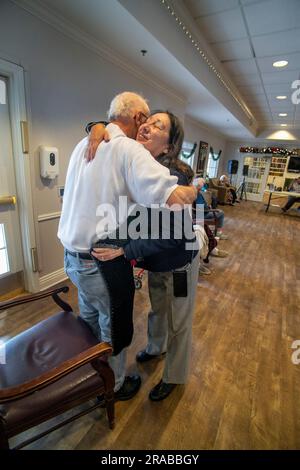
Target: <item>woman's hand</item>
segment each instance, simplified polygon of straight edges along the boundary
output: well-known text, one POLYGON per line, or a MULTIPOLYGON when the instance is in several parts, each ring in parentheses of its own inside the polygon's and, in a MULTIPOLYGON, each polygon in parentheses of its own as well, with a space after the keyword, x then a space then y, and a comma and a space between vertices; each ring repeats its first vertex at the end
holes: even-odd
POLYGON ((123 248, 117 248, 119 249, 113 248, 94 248, 91 254, 96 258, 101 261, 108 261, 116 258, 120 256, 124 256, 124 252, 123 248))
POLYGON ((88 146, 85 153, 85 158, 87 162, 88 162, 92 161, 95 157, 96 152, 99 145, 103 140, 107 143, 110 139, 110 136, 105 127, 103 124, 99 123, 100 124, 95 124, 91 129, 90 136, 89 134, 88 146))
POLYGON ((206 183, 205 179, 201 177, 196 179, 196 188, 198 192, 201 191, 201 190, 206 183))

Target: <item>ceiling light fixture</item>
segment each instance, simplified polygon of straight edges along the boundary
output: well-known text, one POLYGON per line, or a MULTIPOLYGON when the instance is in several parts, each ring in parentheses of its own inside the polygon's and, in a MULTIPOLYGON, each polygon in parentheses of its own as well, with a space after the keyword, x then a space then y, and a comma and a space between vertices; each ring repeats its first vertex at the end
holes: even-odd
POLYGON ((275 97, 277 98, 275 99, 282 100, 287 99, 287 96, 283 95, 279 95, 275 97))
POLYGON ((287 127, 287 124, 280 124, 281 127, 287 127))
POLYGON ((279 113, 278 116, 282 117, 286 117, 287 115, 287 113, 279 113))
POLYGON ((284 60, 279 60, 281 61, 276 61, 273 63, 273 67, 279 68, 284 67, 288 65, 288 61, 284 60))

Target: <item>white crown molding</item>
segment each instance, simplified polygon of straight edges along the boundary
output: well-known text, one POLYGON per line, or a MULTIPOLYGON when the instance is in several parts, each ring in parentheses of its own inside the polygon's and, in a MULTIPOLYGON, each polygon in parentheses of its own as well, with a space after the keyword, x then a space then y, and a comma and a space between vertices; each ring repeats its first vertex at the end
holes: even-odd
POLYGON ((63 34, 78 42, 82 45, 91 50, 99 56, 107 60, 133 75, 147 84, 169 96, 174 100, 182 105, 186 106, 187 101, 175 91, 171 90, 164 85, 164 84, 145 74, 139 69, 125 61, 114 51, 102 43, 98 41, 92 36, 81 30, 72 23, 59 15, 49 8, 39 2, 39 0, 10 0, 15 4, 37 17, 59 31, 63 34))
POLYGON ((61 269, 40 277, 40 290, 44 290, 53 286, 59 283, 68 279, 68 277, 65 272, 63 267, 61 269))
POLYGON ((60 218, 61 214, 61 211, 59 211, 57 212, 47 213, 38 215, 38 219, 37 217, 38 222, 41 222, 55 219, 60 218))
POLYGON ((194 48, 198 45, 204 45, 204 51, 200 50, 199 54, 207 64, 210 69, 218 78, 224 89, 226 89, 233 99, 238 105, 241 110, 251 133, 256 133, 257 124, 256 119, 248 107, 240 92, 231 78, 200 31, 194 20, 183 1, 184 0, 160 0, 161 4, 167 9, 178 25, 178 29, 183 31, 190 40, 194 48))

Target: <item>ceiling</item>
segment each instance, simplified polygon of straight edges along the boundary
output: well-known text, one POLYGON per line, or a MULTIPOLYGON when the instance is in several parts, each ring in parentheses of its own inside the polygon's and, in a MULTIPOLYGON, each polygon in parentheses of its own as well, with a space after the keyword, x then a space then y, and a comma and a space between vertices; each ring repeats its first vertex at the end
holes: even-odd
POLYGON ((245 101, 257 120, 260 128, 279 126, 287 123, 287 129, 300 129, 300 107, 293 104, 291 98, 292 90, 291 86, 292 82, 300 79, 300 0, 183 0, 198 26, 217 56, 228 72, 232 80, 237 86, 245 101), (273 68, 273 62, 284 59, 288 61, 288 65, 283 68, 273 68), (284 95, 288 98, 284 100, 275 99, 279 95, 284 95), (287 117, 279 117, 278 113, 287 113, 287 117))
POLYGON ((175 97, 185 102, 187 115, 228 137, 248 139, 254 136, 257 122, 259 129, 288 130, 300 129, 300 107, 291 103, 291 83, 300 78, 300 6, 300 0, 168 0, 172 7, 184 15, 184 20, 212 61, 232 91, 231 95, 197 54, 191 42, 184 38, 176 23, 160 0, 13 0, 20 5, 34 12, 47 21, 51 16, 65 22, 67 31, 74 28, 85 34, 86 38, 118 57, 119 62, 130 64, 132 70, 139 71, 150 81, 167 90, 175 97), (282 69, 274 69, 272 62, 282 59, 289 60, 288 66, 282 69), (280 101, 276 99, 276 95, 286 95, 288 99, 280 101), (143 57, 140 49, 145 49, 149 52, 143 57), (245 107, 251 111, 252 116, 244 112, 245 107), (278 117, 281 112, 287 113, 287 117, 278 117), (280 127, 282 123, 288 124, 286 128, 280 127), (43 18, 42 9, 47 13, 43 18))

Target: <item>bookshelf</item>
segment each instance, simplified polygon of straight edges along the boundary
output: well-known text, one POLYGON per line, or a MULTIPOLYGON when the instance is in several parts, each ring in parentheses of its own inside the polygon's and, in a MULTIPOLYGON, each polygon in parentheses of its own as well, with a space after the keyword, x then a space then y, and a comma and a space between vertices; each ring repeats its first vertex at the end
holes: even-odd
POLYGON ((269 176, 281 177, 284 175, 285 169, 287 162, 287 157, 281 156, 272 156, 271 164, 270 165, 269 176))

